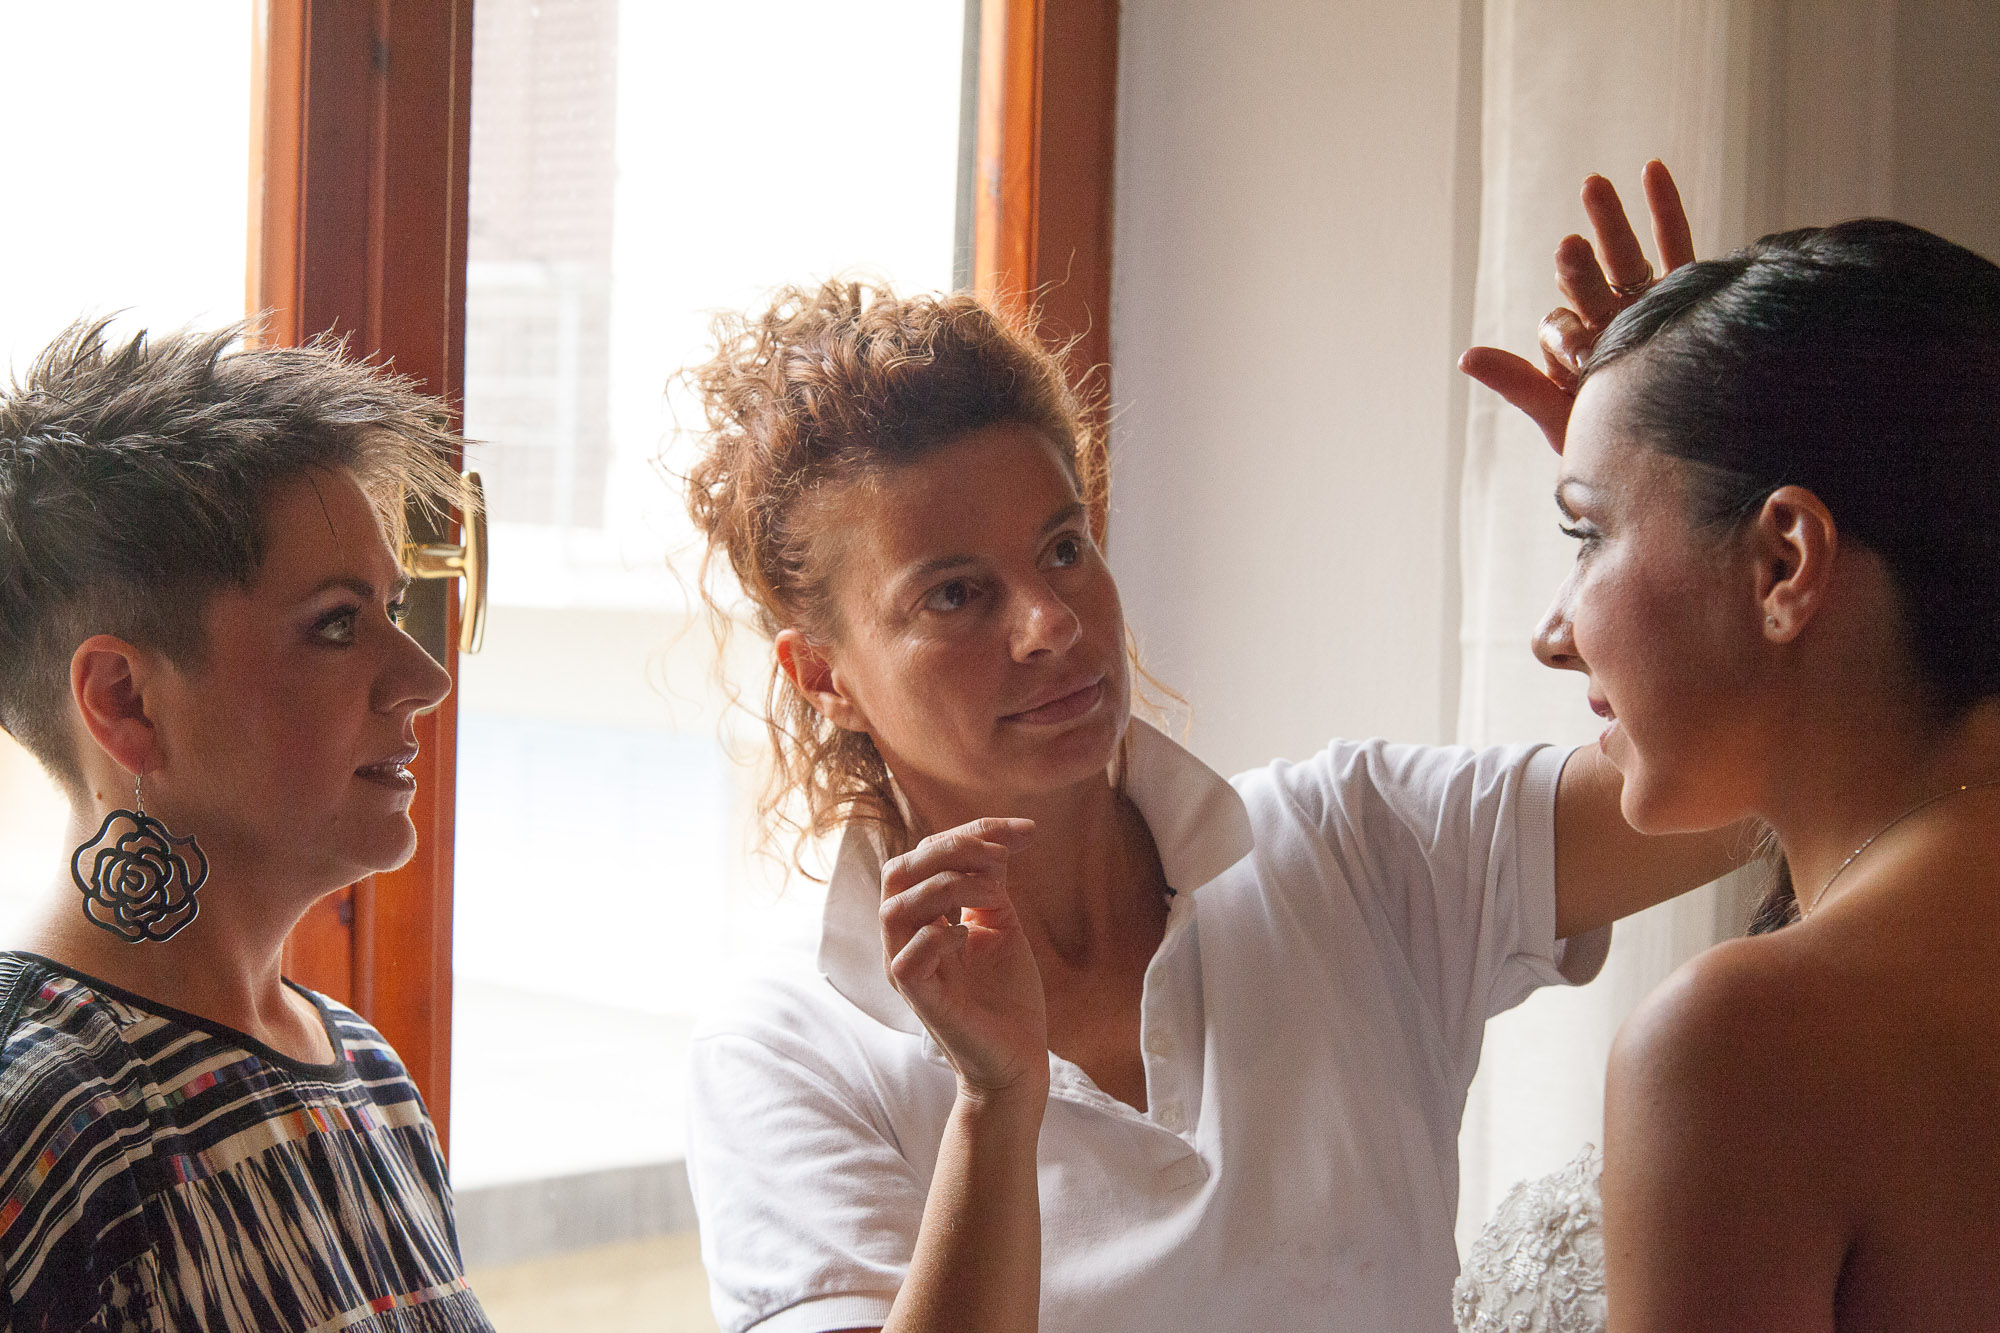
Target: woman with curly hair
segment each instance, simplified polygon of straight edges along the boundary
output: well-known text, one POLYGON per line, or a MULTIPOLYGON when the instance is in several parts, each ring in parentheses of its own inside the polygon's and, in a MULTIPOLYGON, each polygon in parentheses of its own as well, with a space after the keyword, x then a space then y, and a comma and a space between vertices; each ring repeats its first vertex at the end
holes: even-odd
POLYGON ((1648 840, 1619 816, 1620 776, 1601 754, 1531 745, 1480 751, 1345 742, 1225 781, 1132 711, 1133 672, 1118 594, 1092 526, 1103 500, 1102 448, 1049 351, 973 295, 910 298, 838 284, 784 292, 766 313, 723 321, 718 356, 695 372, 711 426, 690 482, 690 510, 713 555, 727 561, 774 653, 767 713, 777 780, 768 808, 841 840, 827 896, 818 978, 759 981, 714 1015, 696 1037, 689 1163, 716 1306, 726 1330, 1437 1328, 1449 1322, 1459 1121, 1486 1019, 1542 984, 1593 973, 1611 920, 1714 878, 1748 851, 1734 833, 1648 840))
POLYGON ((241 329, 107 342, 100 323, 61 336, 0 401, 0 723, 45 767, 68 799, 70 847, 22 949, 0 957, 0 1325, 16 1331, 134 1330, 138 1333, 489 1330, 462 1271, 443 1156, 425 1107, 392 1048, 357 1013, 281 977, 281 949, 290 930, 320 897, 411 858, 416 714, 444 699, 450 678, 399 626, 405 577, 396 555, 406 495, 442 507, 460 499, 445 407, 330 347, 230 349, 241 329))

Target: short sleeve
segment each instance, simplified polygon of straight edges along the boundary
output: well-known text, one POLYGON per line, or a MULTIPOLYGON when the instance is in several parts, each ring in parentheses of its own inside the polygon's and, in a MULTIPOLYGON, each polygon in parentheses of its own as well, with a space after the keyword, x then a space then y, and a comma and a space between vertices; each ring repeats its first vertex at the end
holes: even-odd
POLYGON ((1554 813, 1558 781, 1569 752, 1541 745, 1480 749, 1369 743, 1336 743, 1305 763, 1279 767, 1278 779, 1334 857, 1377 942, 1400 955, 1444 1042, 1463 1066, 1476 1060, 1485 1021, 1546 983, 1589 981, 1603 961, 1608 931, 1565 944, 1555 937, 1554 813))
POLYGON ((688 1165, 715 1314, 724 1333, 813 1333, 883 1325, 906 1275, 925 1205, 927 1183, 898 1150, 877 1109, 799 1034, 722 1032, 698 1037, 693 1047, 688 1165))

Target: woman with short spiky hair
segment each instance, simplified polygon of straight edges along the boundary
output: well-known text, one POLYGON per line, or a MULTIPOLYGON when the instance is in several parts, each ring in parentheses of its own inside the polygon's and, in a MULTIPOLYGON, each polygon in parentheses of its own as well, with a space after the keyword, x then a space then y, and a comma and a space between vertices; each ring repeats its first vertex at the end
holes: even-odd
POLYGON ((22 950, 0 956, 0 1325, 19 1330, 489 1330, 463 1275, 442 1152, 422 1101, 391 1047, 356 1013, 281 977, 282 942, 307 909, 329 892, 410 859, 415 716, 444 698, 450 679, 399 627, 406 581, 396 556, 406 495, 441 508, 460 499, 446 408, 333 347, 235 348, 241 328, 109 342, 102 323, 73 325, 0 398, 0 723, 43 764, 70 801, 70 847, 22 950))

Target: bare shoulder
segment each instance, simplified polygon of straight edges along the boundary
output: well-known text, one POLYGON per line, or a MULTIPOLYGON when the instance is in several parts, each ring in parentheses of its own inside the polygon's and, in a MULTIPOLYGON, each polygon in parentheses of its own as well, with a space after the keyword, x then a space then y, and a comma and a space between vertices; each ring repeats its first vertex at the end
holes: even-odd
POLYGON ((1642 1002, 1618 1035, 1607 1080, 1604 1198, 1607 1259, 1623 1327, 1689 1329, 1785 1328, 1782 1313, 1815 1289, 1831 1289, 1852 1232, 1856 1206, 1848 1183, 1823 1167, 1824 1112, 1839 1099, 1841 1075, 1827 1063, 1827 1035, 1814 1029, 1801 988, 1819 989, 1809 962, 1783 933, 1720 945, 1690 962, 1642 1002))
MULTIPOLYGON (((1966 1043, 1943 1038, 1936 1029, 1935 979, 1902 950, 1871 951, 1833 931, 1795 927, 1764 936, 1726 941, 1687 963, 1640 1003, 1618 1033, 1606 1076, 1607 1157, 1629 1165, 1641 1157, 1701 1158, 1713 1168, 1716 1184, 1754 1178, 1850 1218, 1876 1184, 1853 1150, 1856 1142, 1878 1143, 1911 1113, 1909 1090, 1936 1086, 1923 1072, 1966 1043), (1814 1163, 1845 1161, 1852 1169, 1828 1173, 1814 1163)), ((1881 1152, 1870 1151, 1867 1162, 1886 1168, 1881 1152)))
MULTIPOLYGON (((1990 1319, 1948 1318, 1937 1302, 1955 1292, 1996 1290, 1989 1259, 2000 1238, 2000 1124, 1990 1115, 2000 1074, 2000 1000, 1990 967, 2000 930, 1991 895, 1933 890, 1927 882, 1842 903, 1805 925, 1719 945, 1686 965, 1641 1003, 1618 1034, 1607 1079, 1604 1198, 1607 1257, 1621 1328, 1691 1330, 1793 1327, 1799 1310, 1824 1310, 1827 1291, 1885 1317, 1854 1322, 1855 1327, 1991 1327, 1990 1319)), ((1934 883, 1961 890, 1966 875, 1935 875, 1934 883)))
POLYGON ((1794 1010, 1803 967, 1780 935, 1726 941, 1707 950, 1677 970, 1638 1005, 1620 1030, 1613 1058, 1623 1064, 1652 1066, 1664 1060, 1681 1069, 1723 1058, 1733 1062, 1756 1058, 1761 1048, 1769 1046, 1773 1025, 1787 1026, 1786 1016, 1794 1010))
POLYGON ((1853 992, 1798 933, 1787 931, 1722 943, 1687 963, 1641 1003, 1622 1027, 1614 1044, 1607 1082, 1608 1096, 1639 1100, 1682 1129, 1727 1138, 1738 1129, 1760 1137, 1819 1120, 1827 1097, 1839 1086, 1850 1048, 1839 1036, 1853 992))

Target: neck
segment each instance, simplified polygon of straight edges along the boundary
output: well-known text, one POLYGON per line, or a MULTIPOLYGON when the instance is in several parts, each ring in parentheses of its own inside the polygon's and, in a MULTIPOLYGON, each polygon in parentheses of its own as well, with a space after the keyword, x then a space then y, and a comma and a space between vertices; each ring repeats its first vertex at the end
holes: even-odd
POLYGON ((1130 947, 1137 938, 1152 946, 1165 915, 1165 883, 1149 830, 1136 808, 1102 773, 1071 787, 1034 794, 987 794, 954 798, 942 793, 908 794, 920 834, 950 828, 982 816, 1032 818, 1037 826, 1031 847, 1008 864, 1008 889, 1038 956, 1053 955, 1081 967, 1102 949, 1130 947))
MULTIPOLYGON (((134 943, 94 924, 86 915, 66 860, 24 941, 26 947, 57 962, 169 1006, 214 1020, 285 1050, 288 1043, 271 1037, 298 1028, 300 1009, 282 982, 282 953, 286 938, 318 894, 256 873, 241 873, 242 859, 217 848, 208 879, 195 896, 201 910, 186 927, 165 940, 134 943)), ((102 815, 71 816, 68 846, 79 846, 94 837, 102 815)))
POLYGON ((1951 829, 1968 814, 1991 805, 1957 789, 2000 780, 2000 706, 1988 704, 1945 724, 1919 717, 1910 709, 1882 710, 1879 717, 1857 718, 1854 710, 1821 715, 1840 717, 1841 724, 1786 750, 1783 771, 1774 778, 1761 815, 1774 827, 1789 863, 1802 910, 1813 913, 1935 842, 1940 828, 1951 829))

